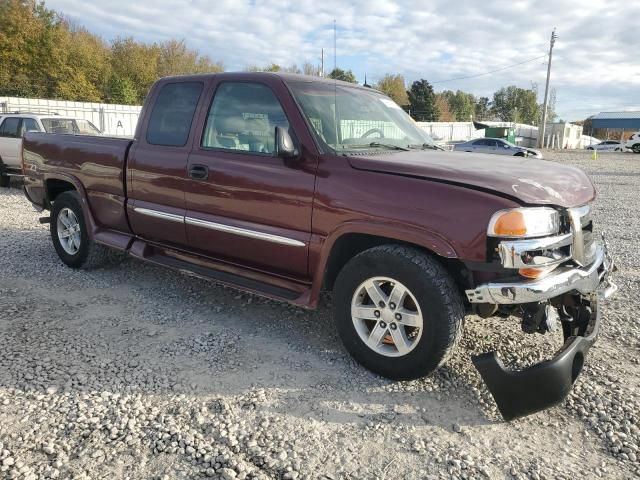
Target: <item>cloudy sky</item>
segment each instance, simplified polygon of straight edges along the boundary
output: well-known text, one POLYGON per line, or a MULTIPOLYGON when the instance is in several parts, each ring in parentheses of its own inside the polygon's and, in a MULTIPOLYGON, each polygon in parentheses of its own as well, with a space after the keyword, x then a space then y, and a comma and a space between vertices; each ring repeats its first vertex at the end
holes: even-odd
POLYGON ((139 40, 150 42, 172 38, 184 39, 190 47, 223 62, 227 70, 241 70, 250 65, 319 63, 320 50, 325 49, 327 71, 333 67, 333 20, 337 23, 337 63, 339 67, 352 69, 362 84, 365 73, 370 84, 387 72, 402 73, 408 82, 425 77, 438 89, 460 89, 479 95, 489 96, 498 88, 512 84, 526 88, 537 82, 542 103, 547 60, 543 58, 491 74, 467 79, 446 81, 455 78, 475 75, 545 55, 548 51, 550 31, 557 26, 558 39, 554 50, 551 84, 557 91, 557 111, 563 119, 580 119, 600 111, 640 110, 640 36, 637 25, 640 18, 640 2, 623 0, 555 1, 499 0, 427 0, 402 1, 384 0, 211 0, 134 2, 130 0, 103 0, 96 2, 81 0, 48 0, 46 4, 108 40, 121 36, 132 36, 139 40))

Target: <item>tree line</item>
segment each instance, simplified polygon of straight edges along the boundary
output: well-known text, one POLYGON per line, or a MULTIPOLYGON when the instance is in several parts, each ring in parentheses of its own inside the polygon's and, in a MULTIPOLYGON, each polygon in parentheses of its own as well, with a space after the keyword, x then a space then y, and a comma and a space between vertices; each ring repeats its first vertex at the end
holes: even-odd
MULTIPOLYGON (((224 71, 224 64, 187 47, 183 40, 171 40, 149 44, 136 41, 132 38, 120 38, 107 42, 65 18, 62 14, 29 0, 0 0, 0 95, 23 97, 34 97, 125 104, 141 104, 152 83, 161 77, 180 74, 224 71)), ((419 121, 442 121, 497 120, 538 125, 541 113, 535 85, 528 89, 512 86, 501 88, 491 98, 474 95, 460 90, 435 92, 433 86, 425 79, 415 80, 408 88, 402 75, 389 73, 370 86, 389 96, 419 121)), ((309 62, 299 65, 282 66, 275 63, 259 66, 247 66, 246 71, 277 71, 317 76, 322 74, 319 67, 309 62)), ((353 71, 335 68, 326 76, 353 83, 358 83, 353 71)), ((555 116, 552 112, 555 94, 552 94, 550 121, 555 116)))

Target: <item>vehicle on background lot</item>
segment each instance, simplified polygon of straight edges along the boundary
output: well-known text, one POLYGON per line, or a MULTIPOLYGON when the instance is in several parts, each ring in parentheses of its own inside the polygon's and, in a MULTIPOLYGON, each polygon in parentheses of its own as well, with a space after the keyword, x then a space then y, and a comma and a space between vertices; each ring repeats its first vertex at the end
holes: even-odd
POLYGON ((630 149, 631 150, 635 153, 640 153, 640 130, 632 135, 626 143, 626 148, 630 149))
POLYGON ((455 144, 454 151, 458 151, 491 154, 526 157, 533 157, 539 159, 543 158, 540 151, 515 145, 503 139, 497 138, 481 138, 455 144))
POLYGON ((54 115, 42 115, 23 113, 16 113, 12 114, 0 114, 0 187, 9 187, 10 177, 21 175, 22 161, 22 138, 26 132, 42 132, 68 134, 97 135, 102 133, 88 120, 70 118, 54 115))
POLYGON ((626 150, 626 145, 619 141, 608 141, 604 141, 597 144, 591 145, 587 147, 587 150, 608 151, 621 152, 626 150))
POLYGON ((347 350, 365 367, 390 379, 413 379, 427 375, 446 362, 462 335, 464 314, 518 316, 526 333, 543 333, 561 328, 566 342, 553 359, 516 372, 507 371, 493 351, 472 358, 506 420, 528 414, 558 403, 568 394, 598 333, 602 302, 617 290, 610 277, 613 265, 605 243, 598 240, 590 212, 597 192, 583 171, 565 165, 525 158, 515 161, 494 156, 441 151, 396 103, 373 89, 321 78, 261 72, 212 74, 164 78, 154 84, 147 98, 133 139, 26 133, 24 145, 25 194, 37 209, 51 211, 41 222, 50 222, 52 243, 61 260, 71 268, 92 268, 107 260, 112 251, 124 252, 139 259, 307 308, 317 308, 321 289, 331 289, 336 327, 347 350))

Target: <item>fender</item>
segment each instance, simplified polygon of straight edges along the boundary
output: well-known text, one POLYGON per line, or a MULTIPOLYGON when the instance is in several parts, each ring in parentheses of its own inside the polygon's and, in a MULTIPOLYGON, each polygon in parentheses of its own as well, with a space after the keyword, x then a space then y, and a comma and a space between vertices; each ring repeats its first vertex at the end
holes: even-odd
POLYGON ((363 234, 387 238, 420 246, 441 257, 448 258, 459 258, 458 254, 450 241, 438 233, 425 229, 414 227, 409 227, 404 224, 388 223, 375 223, 360 220, 342 223, 326 237, 312 233, 310 244, 309 258, 310 274, 313 278, 309 301, 310 308, 315 308, 318 303, 320 293, 324 280, 324 276, 329 258, 335 244, 339 238, 347 234, 363 234))

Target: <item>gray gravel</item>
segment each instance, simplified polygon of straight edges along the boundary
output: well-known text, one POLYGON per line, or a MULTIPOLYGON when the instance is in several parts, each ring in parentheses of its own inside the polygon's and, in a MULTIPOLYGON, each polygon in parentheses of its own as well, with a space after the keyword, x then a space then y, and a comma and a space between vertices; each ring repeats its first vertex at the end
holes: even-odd
POLYGON ((569 399, 558 407, 508 424, 501 421, 492 400, 472 366, 468 355, 494 349, 511 365, 526 365, 549 356, 563 341, 557 336, 522 335, 515 319, 488 321, 467 317, 464 340, 452 360, 433 377, 395 384, 369 373, 354 363, 342 348, 331 322, 328 296, 318 312, 308 312, 130 260, 116 266, 90 272, 69 270, 60 263, 51 245, 48 231, 17 188, 0 193, 0 478, 18 479, 209 478, 227 479, 384 478, 637 478, 640 474, 640 333, 637 310, 640 305, 640 155, 603 153, 596 162, 585 152, 547 152, 547 157, 580 166, 590 174, 600 191, 595 216, 599 228, 606 230, 620 269, 616 276, 621 292, 605 309, 602 333, 569 399))

